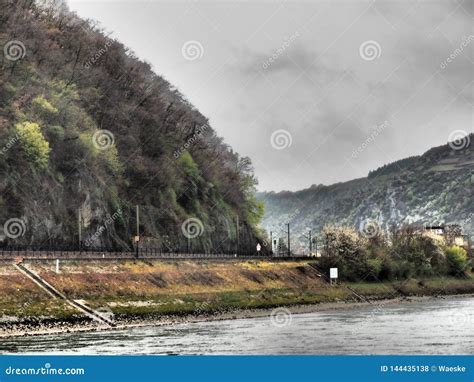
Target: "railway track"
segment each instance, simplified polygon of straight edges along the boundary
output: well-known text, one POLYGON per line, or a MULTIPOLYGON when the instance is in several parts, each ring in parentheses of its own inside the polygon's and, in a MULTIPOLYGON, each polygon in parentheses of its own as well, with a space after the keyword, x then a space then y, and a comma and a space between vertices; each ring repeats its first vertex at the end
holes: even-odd
POLYGON ((130 260, 233 260, 237 259, 254 260, 262 259, 273 261, 296 260, 309 259, 306 256, 296 255, 288 257, 250 254, 210 254, 168 253, 149 252, 145 251, 137 253, 133 252, 91 251, 42 251, 20 250, 5 251, 0 250, 0 261, 13 261, 17 260, 40 261, 56 260, 83 261, 107 261, 130 260))

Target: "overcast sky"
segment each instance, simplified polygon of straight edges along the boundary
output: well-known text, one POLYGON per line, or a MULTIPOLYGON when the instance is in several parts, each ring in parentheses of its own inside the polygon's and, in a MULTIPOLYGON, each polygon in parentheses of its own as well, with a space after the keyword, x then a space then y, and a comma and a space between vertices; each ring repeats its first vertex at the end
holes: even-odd
POLYGON ((473 2, 468 0, 418 1, 321 1, 259 2, 227 1, 213 2, 191 1, 85 1, 69 0, 69 6, 81 16, 98 20, 104 28, 130 48, 175 86, 207 117, 219 135, 238 152, 251 158, 256 169, 260 190, 297 190, 316 184, 330 184, 368 175, 368 171, 392 161, 419 154, 473 129, 473 67, 474 57, 473 2))

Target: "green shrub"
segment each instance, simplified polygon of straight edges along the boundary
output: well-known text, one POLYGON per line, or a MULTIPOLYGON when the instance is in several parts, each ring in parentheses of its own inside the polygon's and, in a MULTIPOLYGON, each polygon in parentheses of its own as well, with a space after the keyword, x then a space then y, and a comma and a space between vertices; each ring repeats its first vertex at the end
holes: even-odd
POLYGON ((100 152, 99 155, 103 157, 111 171, 116 175, 122 174, 124 170, 124 167, 120 160, 118 153, 118 151, 115 145, 114 145, 109 148, 100 152))
POLYGON ((395 275, 396 279, 406 279, 410 278, 415 275, 415 268, 414 264, 409 262, 409 261, 404 260, 402 261, 397 262, 395 269, 395 275))
POLYGON ((58 109, 51 104, 47 99, 42 96, 37 96, 32 100, 32 104, 34 107, 40 114, 53 115, 58 113, 58 109))
POLYGON ((61 141, 63 140, 65 136, 65 132, 63 127, 59 125, 51 125, 46 127, 46 134, 52 143, 61 141))
POLYGON ((382 269, 382 267, 383 259, 379 258, 373 258, 367 260, 367 269, 370 276, 370 277, 376 279, 374 280, 379 280, 379 276, 382 269))
POLYGON ((330 267, 338 267, 341 280, 354 281, 365 279, 371 269, 368 263, 367 249, 367 241, 362 237, 352 227, 336 226, 326 226, 323 230, 323 241, 325 244, 323 248, 323 256, 320 261, 320 266, 328 273, 330 267))
POLYGON ((21 145, 28 159, 29 160, 41 168, 45 168, 48 165, 50 149, 48 141, 44 138, 40 127, 37 123, 29 122, 25 122, 16 124, 15 126, 21 145))
POLYGON ((396 276, 395 271, 396 273, 396 263, 390 256, 386 255, 382 257, 382 261, 380 266, 379 279, 382 280, 393 280, 396 276))
POLYGON ((191 155, 188 151, 184 151, 179 158, 182 166, 186 174, 194 179, 198 178, 199 176, 199 168, 198 166, 191 155))
POLYGON ((455 276, 462 276, 466 270, 468 265, 467 252, 462 248, 458 246, 454 245, 450 247, 447 247, 445 252, 446 256, 447 265, 449 274, 455 276))

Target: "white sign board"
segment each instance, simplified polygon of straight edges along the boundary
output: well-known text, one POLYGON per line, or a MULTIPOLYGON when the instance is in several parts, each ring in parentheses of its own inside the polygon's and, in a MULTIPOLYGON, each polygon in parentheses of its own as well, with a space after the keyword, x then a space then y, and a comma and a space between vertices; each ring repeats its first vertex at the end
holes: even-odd
POLYGON ((333 279, 337 279, 338 277, 338 268, 330 268, 330 278, 333 279))
POLYGON ((256 248, 259 253, 261 249, 261 245, 258 243, 256 247, 256 248))

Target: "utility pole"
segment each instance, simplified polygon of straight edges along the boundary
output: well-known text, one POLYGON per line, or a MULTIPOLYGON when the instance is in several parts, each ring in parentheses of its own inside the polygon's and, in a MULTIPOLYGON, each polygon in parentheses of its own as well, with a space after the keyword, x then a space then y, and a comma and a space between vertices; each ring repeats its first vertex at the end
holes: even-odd
POLYGON ((236 253, 238 256, 239 252, 239 221, 239 217, 237 214, 236 229, 236 253))
POLYGON ((270 231, 270 238, 271 246, 270 255, 273 255, 273 238, 272 231, 270 231))
POLYGON ((311 257, 312 251, 312 238, 311 234, 312 232, 313 231, 309 230, 309 253, 311 257))
POLYGON ((79 207, 78 212, 78 239, 79 249, 81 252, 82 246, 82 221, 81 210, 79 207))
POLYGON ((290 241, 290 223, 287 223, 287 241, 288 243, 287 254, 289 258, 291 256, 290 241))

